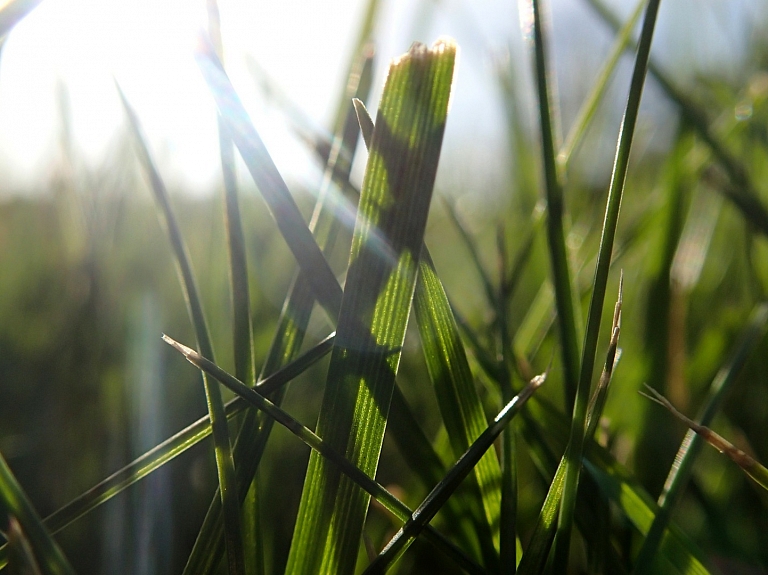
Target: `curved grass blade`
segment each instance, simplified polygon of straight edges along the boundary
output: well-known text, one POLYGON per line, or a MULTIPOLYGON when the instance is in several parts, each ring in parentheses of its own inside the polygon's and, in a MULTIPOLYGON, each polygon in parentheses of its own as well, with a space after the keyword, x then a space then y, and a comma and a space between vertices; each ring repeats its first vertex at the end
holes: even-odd
MULTIPOLYGON (((672 467, 659 500, 659 510, 655 517, 638 556, 635 566, 635 573, 641 574, 650 572, 660 542, 671 516, 671 512, 678 501, 691 474, 694 461, 701 448, 701 438, 691 430, 686 435, 675 458, 676 465, 672 467)), ((768 323, 768 304, 760 304, 754 309, 749 322, 744 331, 731 356, 723 367, 719 370, 712 383, 705 406, 699 421, 702 426, 708 426, 719 409, 724 397, 752 351, 764 334, 768 323)))
POLYGON ((651 46, 660 0, 650 0, 645 15, 624 117, 622 123, 612 177, 607 202, 587 321, 576 400, 574 405, 570 439, 565 455, 566 473, 558 521, 558 528, 554 545, 554 568, 556 572, 564 572, 567 568, 572 525, 582 460, 587 412, 594 363, 609 270, 632 142, 645 80, 651 46))
MULTIPOLYGON (((333 249, 340 224, 334 210, 338 205, 332 194, 331 181, 348 181, 352 157, 357 144, 359 132, 356 128, 356 120, 348 99, 347 116, 342 135, 333 142, 317 204, 310 223, 310 228, 325 254, 333 249)), ((292 283, 281 313, 270 349, 261 374, 269 374, 291 361, 299 352, 315 301, 311 286, 300 269, 292 283)), ((235 444, 235 456, 241 501, 245 496, 245 487, 252 483, 274 421, 250 410, 245 417, 235 444)), ((217 565, 222 551, 222 532, 220 503, 214 497, 185 568, 185 574, 211 573, 217 565)), ((353 68, 347 88, 347 95, 367 97, 372 81, 373 51, 365 50, 353 68)), ((276 404, 281 404, 285 390, 272 397, 276 404)))
MULTIPOLYGON (((179 455, 211 435, 210 416, 206 415, 133 461, 46 518, 43 523, 52 533, 56 533, 145 477, 179 455)), ((274 392, 305 371, 330 352, 335 334, 332 334, 291 363, 280 369, 258 383, 256 387, 262 394, 268 395, 274 392)), ((225 413, 229 419, 246 409, 247 405, 245 401, 238 397, 225 404, 225 413)), ((7 545, 0 546, 0 569, 7 564, 7 545)))
POLYGON ((31 543, 25 535, 18 521, 13 515, 8 518, 8 525, 6 533, 0 532, 0 535, 4 535, 8 542, 9 554, 9 559, 8 564, 9 572, 14 574, 23 573, 26 575, 43 575, 34 554, 31 543))
POLYGON ((735 463, 751 478, 764 489, 768 490, 768 470, 763 465, 718 434, 707 427, 699 424, 685 416, 673 406, 671 402, 658 392, 646 384, 647 393, 640 391, 642 395, 665 408, 673 415, 687 425, 691 430, 716 449, 728 457, 735 463))
POLYGON ((211 47, 204 42, 197 54, 198 65, 210 89, 229 137, 234 142, 269 208, 271 214, 311 287, 317 300, 334 322, 338 316, 341 299, 341 289, 319 246, 312 235, 288 189, 251 121, 244 107, 211 47))
MULTIPOLYGON (((192 349, 164 335, 163 339, 197 368, 209 374, 246 401, 285 427, 320 455, 330 461, 354 482, 364 489, 396 517, 404 521, 412 514, 411 510, 403 503, 359 468, 333 448, 328 441, 320 437, 259 393, 250 388, 192 349)), ((433 529, 429 529, 426 534, 431 542, 458 562, 464 568, 473 573, 484 573, 482 569, 477 566, 452 544, 433 529)))
POLYGON ((429 494, 400 530, 395 535, 376 559, 365 572, 372 575, 382 573, 407 550, 414 539, 442 507, 458 486, 477 464, 526 401, 545 382, 547 373, 535 377, 527 384, 516 397, 509 402, 449 471, 445 477, 429 494))
POLYGON ((592 85, 591 90, 580 110, 567 137, 558 154, 557 160, 562 173, 567 173, 569 164, 573 154, 580 144, 594 116, 599 105, 606 93, 608 83, 613 74, 621 56, 631 39, 631 35, 645 7, 646 0, 639 0, 635 9, 628 19, 617 33, 611 52, 605 62, 592 85))
MULTIPOLYGON (((486 419, 449 302, 427 250, 423 248, 414 300, 414 308, 427 367, 454 455, 458 457, 465 453, 487 427, 486 419)), ((484 512, 477 522, 478 534, 485 540, 484 556, 487 568, 498 568, 498 557, 494 548, 498 546, 500 495, 498 488, 501 480, 501 472, 495 451, 487 451, 474 468, 473 488, 484 512)))
POLYGON ((21 487, 16 480, 1 453, 0 456, 0 509, 1 513, 17 520, 20 527, 20 532, 25 535, 35 559, 42 572, 48 575, 74 575, 74 571, 59 547, 52 537, 21 487))
POLYGON ((579 349, 574 306, 574 295, 568 263, 563 221, 564 203, 562 183, 556 160, 556 121, 553 117, 553 99, 550 93, 548 66, 546 27, 542 13, 541 0, 532 0, 535 56, 535 67, 539 113, 540 117, 547 212, 547 235, 552 271, 564 374, 565 392, 565 403, 569 411, 573 406, 577 388, 579 368, 579 349))
MULTIPOLYGON (((445 39, 430 49, 416 43, 407 54, 393 62, 383 93, 364 180, 341 313, 317 428, 318 434, 368 474, 375 474, 416 280, 416 274, 447 113, 456 49, 454 42, 445 39)), ((370 497, 317 454, 311 454, 287 568, 288 573, 352 572, 370 497)))
POLYGON ((41 0, 12 0, 4 5, 0 10, 0 46, 5 39, 8 33, 25 17, 43 1, 41 0))
MULTIPOLYGON (((167 230, 180 273, 182 287, 190 316, 202 354, 210 359, 214 359, 213 350, 189 257, 164 184, 154 163, 143 135, 137 116, 118 85, 118 91, 138 148, 140 158, 150 180, 152 190, 161 213, 161 218, 167 230)), ((222 397, 218 386, 212 384, 204 374, 203 379, 214 441, 215 456, 224 516, 226 548, 230 574, 244 574, 244 562, 242 542, 240 507, 237 496, 237 486, 233 455, 222 397)))

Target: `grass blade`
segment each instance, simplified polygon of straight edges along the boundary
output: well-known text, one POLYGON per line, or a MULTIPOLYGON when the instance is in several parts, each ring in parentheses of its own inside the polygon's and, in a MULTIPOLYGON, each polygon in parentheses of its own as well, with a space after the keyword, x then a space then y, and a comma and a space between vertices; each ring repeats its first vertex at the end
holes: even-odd
POLYGON ((4 5, 0 10, 0 47, 5 40, 7 35, 13 28, 17 24, 42 2, 42 0, 12 0, 4 5))
POLYGON ((581 369, 573 412, 570 440, 564 456, 566 460, 566 472, 554 550, 554 567, 557 572, 565 572, 567 567, 571 532, 582 460, 587 412, 590 395, 591 382, 608 276, 633 137, 643 91, 651 46, 660 0, 650 0, 645 15, 624 117, 622 123, 607 203, 596 267, 584 341, 581 369))
MULTIPOLYGON (((690 430, 682 442, 675 459, 676 464, 671 469, 659 500, 659 510, 654 519, 639 553, 635 566, 635 573, 640 574, 650 572, 660 542, 671 516, 672 511, 680 497, 692 471, 693 463, 701 448, 701 438, 690 430)), ((754 347, 762 337, 768 324, 768 304, 760 304, 754 309, 749 322, 744 331, 731 356, 723 367, 719 370, 712 383, 705 406, 699 421, 702 426, 709 425, 720 406, 726 394, 754 347)))
MULTIPOLYGON (((383 93, 363 185, 343 304, 317 428, 317 433, 369 475, 375 473, 415 284, 416 274, 446 118, 456 48, 452 41, 441 41, 431 49, 419 44, 393 63, 383 93)), ((350 572, 354 565, 369 497, 315 453, 311 455, 287 569, 288 573, 350 572)))
POLYGON ((0 455, 0 510, 3 514, 15 519, 20 527, 19 533, 25 536, 34 557, 42 572, 48 575, 74 575, 74 571, 59 547, 50 534, 11 471, 1 453, 0 455))
MULTIPOLYGON (((43 523, 52 533, 56 533, 145 477, 179 455, 211 435, 210 416, 206 415, 133 461, 46 518, 43 523)), ((263 395, 268 395, 278 390, 318 361, 331 350, 335 334, 332 334, 294 361, 259 382, 256 387, 263 395)), ((229 419, 244 411, 247 406, 246 402, 238 397, 225 404, 225 413, 229 419)), ((0 569, 7 564, 7 545, 0 546, 0 569)))
POLYGON ((445 477, 430 493, 401 529, 396 534, 365 572, 372 575, 385 572, 389 566, 401 556, 419 533, 435 515, 463 480, 472 470, 528 399, 546 381, 546 373, 536 377, 527 384, 516 397, 509 402, 449 471, 445 477))
MULTIPOLYGON (((396 517, 404 521, 412 514, 411 510, 388 491, 332 447, 328 441, 321 438, 266 398, 236 379, 228 373, 190 348, 164 334, 163 339, 197 368, 209 374, 246 401, 285 427, 317 453, 330 461, 352 480, 364 489, 396 517)), ((426 534, 439 548, 454 558, 459 559, 460 564, 472 573, 483 573, 482 569, 476 566, 448 541, 430 528, 426 534)))
POLYGON ((673 406, 671 402, 658 392, 646 384, 647 393, 639 392, 644 396, 665 408, 673 415, 687 425, 691 430, 716 449, 727 456, 735 463, 751 478, 764 489, 768 490, 768 470, 753 458, 718 434, 707 427, 699 424, 685 416, 673 406))
MULTIPOLYGON (((448 300, 428 252, 423 249, 414 299, 414 308, 428 370, 454 455, 459 458, 487 428, 486 418, 448 300)), ((484 512, 479 520, 478 534, 486 539, 484 554, 487 568, 498 567, 498 557, 494 549, 498 544, 499 509, 501 501, 498 486, 502 476, 495 451, 488 451, 474 468, 473 489, 484 512)))
POLYGON ((573 288, 570 275, 563 223, 564 202, 562 183, 556 160, 556 123, 553 117, 553 99, 550 93, 547 48, 547 29, 542 12, 541 0, 532 0, 534 23, 535 67, 539 113, 540 115, 543 159, 547 208, 547 236, 553 276, 553 282, 558 319, 565 388, 565 403, 569 411, 573 406, 578 382, 579 364, 579 353, 573 295, 573 288))
POLYGON ((562 173, 567 173, 569 164, 573 154, 580 144, 596 112, 599 105, 606 93, 608 83, 613 74, 621 56, 631 39, 631 35, 641 15, 646 4, 646 0, 639 0, 635 9, 628 19, 617 33, 611 52, 592 85, 591 90, 580 110, 557 157, 559 166, 562 173))
MULTIPOLYGON (((196 284, 187 252, 180 230, 171 207, 167 190, 153 161, 145 140, 137 116, 118 86, 119 94, 138 148, 140 158, 150 180, 151 186, 170 240, 180 273, 182 286, 200 350, 204 357, 214 359, 213 350, 196 284)), ((215 455, 224 517, 228 566, 230 574, 244 574, 240 508, 237 496, 237 487, 232 450, 223 402, 218 386, 212 384, 204 374, 203 379, 214 441, 215 455)))
POLYGON ((318 302, 326 311, 334 322, 338 316, 341 299, 341 289, 321 250, 312 235, 288 189, 251 121, 244 107, 211 47, 205 45, 197 55, 198 64, 214 98, 228 135, 238 148, 278 227, 310 285, 318 302))

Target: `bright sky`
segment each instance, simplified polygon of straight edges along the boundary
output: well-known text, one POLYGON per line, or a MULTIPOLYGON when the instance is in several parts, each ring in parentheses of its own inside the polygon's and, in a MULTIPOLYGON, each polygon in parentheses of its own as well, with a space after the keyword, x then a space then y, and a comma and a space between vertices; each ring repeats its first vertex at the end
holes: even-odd
MULTIPOLYGON (((57 85, 67 85, 76 146, 94 166, 124 120, 112 79, 117 79, 136 109, 167 179, 200 190, 210 190, 217 174, 217 142, 214 107, 191 54, 205 19, 205 0, 46 0, 15 28, 3 49, 0 67, 0 177, 5 189, 45 180, 45 169, 56 150, 55 136, 60 122, 57 85)), ((302 160, 281 116, 264 98, 248 67, 248 57, 256 60, 319 129, 325 127, 331 116, 362 13, 364 0, 220 0, 227 69, 277 164, 288 176, 307 178, 306 161, 302 160)), ((486 152, 503 141, 503 112, 492 68, 510 52, 521 53, 517 5, 503 0, 447 0, 437 1, 382 0, 376 77, 381 85, 387 60, 404 51, 413 39, 430 42, 443 33, 454 36, 462 49, 446 144, 465 149, 470 140, 477 158, 488 158, 486 152)), ((749 36, 742 31, 760 13, 757 0, 677 0, 663 5, 655 48, 674 65, 676 57, 689 67, 693 56, 699 69, 725 65, 741 51, 749 36)), ((554 35, 561 89, 568 90, 589 83, 592 72, 573 66, 575 50, 580 63, 596 68, 610 42, 604 27, 596 33, 581 0, 554 0, 554 35)), ((629 1, 614 0, 625 14, 631 9, 629 1)))

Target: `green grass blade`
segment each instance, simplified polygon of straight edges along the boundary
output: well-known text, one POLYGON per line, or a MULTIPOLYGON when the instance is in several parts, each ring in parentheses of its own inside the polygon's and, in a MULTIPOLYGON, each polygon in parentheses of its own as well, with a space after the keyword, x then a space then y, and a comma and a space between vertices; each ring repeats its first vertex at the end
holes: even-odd
POLYGON ((550 93, 547 52, 547 30, 542 11, 541 0, 532 0, 534 21, 535 68, 540 119, 547 208, 547 235, 553 278, 553 283, 558 319, 560 343, 563 365, 565 389, 565 403, 570 411, 573 405, 577 387, 579 368, 579 348, 575 317, 573 288, 569 269, 563 220, 564 202, 562 183, 556 160, 556 123, 553 117, 553 99, 550 93))
MULTIPOLYGON (((690 98, 675 86, 668 76, 652 61, 649 64, 649 70, 669 98, 678 106, 683 117, 710 149, 730 180, 732 185, 721 187, 723 194, 734 203, 745 219, 753 223, 763 235, 768 235, 768 212, 744 164, 728 150, 726 145, 711 129, 706 112, 690 98)), ((588 3, 607 24, 616 32, 621 27, 619 19, 599 0, 587 0, 588 3)), ((629 47, 635 47, 632 42, 629 47)))
MULTIPOLYGON (((341 135, 332 144, 324 179, 310 227, 324 253, 329 253, 333 249, 340 224, 334 213, 335 202, 332 195, 331 181, 348 181, 353 153, 356 147, 359 132, 356 128, 355 116, 347 96, 367 97, 371 85, 373 53, 366 49, 353 68, 344 98, 347 102, 347 115, 341 135)), ((295 358, 302 345, 315 300, 310 284, 300 270, 292 282, 280 316, 274 338, 262 370, 262 375, 270 374, 295 358)), ((241 499, 245 497, 245 487, 252 482, 272 428, 273 420, 250 410, 244 418, 235 446, 235 459, 238 465, 237 473, 241 499)), ((211 573, 216 567, 222 550, 221 510, 219 502, 214 497, 185 568, 185 574, 211 573)), ((282 402, 284 390, 272 398, 278 406, 282 402)))
POLYGON ((587 321, 576 400, 574 405, 570 439, 565 455, 566 463, 566 473, 554 547, 554 567, 557 572, 564 572, 567 568, 571 533, 582 459, 587 412, 594 364, 608 276, 633 137, 643 91, 650 51, 660 0, 650 0, 645 15, 624 117, 622 122, 613 173, 609 190, 587 321))
MULTIPOLYGON (((123 93, 118 87, 122 103, 129 121, 143 166, 150 180, 152 190, 160 210, 162 220, 166 227, 181 276, 181 282, 190 316, 201 352, 206 358, 214 359, 213 350, 196 284, 187 252, 180 230, 171 207, 167 190, 153 161, 145 140, 137 117, 123 93)), ((227 557, 230 574, 244 574, 240 508, 237 496, 237 487, 234 463, 226 416, 220 390, 203 375, 203 379, 214 441, 215 455, 224 516, 227 557)))
POLYGON ((458 486, 477 464, 531 395, 546 381, 546 374, 534 377, 502 410, 449 471, 445 477, 430 493, 401 529, 395 535, 366 571, 370 575, 384 573, 393 562, 397 560, 445 503, 458 486))
POLYGON ((238 148, 242 157, 266 203, 279 229, 311 287, 317 300, 334 322, 338 316, 341 299, 341 289, 319 246, 312 235, 288 189, 257 132, 218 59, 207 45, 197 56, 198 64, 209 87, 229 136, 238 148))
MULTIPOLYGON (((428 252, 423 249, 414 299, 414 308, 428 371, 435 389, 435 393, 445 427, 449 437, 454 456, 461 456, 483 432, 487 426, 486 419, 449 302, 428 252)), ((478 530, 486 533, 485 551, 486 568, 498 567, 498 559, 493 548, 498 545, 499 511, 501 500, 498 488, 501 478, 499 463, 495 451, 488 451, 474 469, 473 487, 484 511, 478 530)))
MULTIPOLYGON (((641 574, 650 572, 660 542, 671 516, 672 510, 678 501, 691 475, 693 463, 701 448, 701 438, 690 430, 682 443, 675 458, 675 464, 668 475, 663 492, 659 499, 659 510, 655 517, 638 556, 635 566, 635 573, 641 574)), ((723 367, 719 370, 712 383, 705 406, 699 421, 702 426, 708 426, 718 410, 726 394, 752 351, 764 334, 768 323, 768 304, 760 304, 753 311, 750 320, 735 347, 731 356, 723 367)))
POLYGON ((635 9, 628 19, 617 33, 611 52, 592 85, 592 88, 577 116, 558 155, 559 168, 563 173, 567 173, 569 164, 573 154, 580 144, 607 90, 608 83, 613 74, 621 56, 631 39, 631 35, 645 7, 646 0, 639 0, 635 9))
POLYGON ((31 548, 34 557, 42 572, 48 575, 74 575, 74 571, 59 547, 47 529, 8 466, 2 454, 0 454, 0 511, 3 515, 16 519, 31 548))
MULTIPOLYGON (((360 201, 343 304, 317 428, 319 435, 371 476, 376 469, 416 279, 416 273, 444 130, 455 56, 455 43, 443 40, 430 49, 420 44, 392 64, 380 105, 360 201)), ((315 453, 311 456, 287 567, 288 573, 350 572, 354 567, 369 497, 315 453)))
MULTIPOLYGON (((52 533, 56 533, 145 477, 179 455, 211 435, 210 417, 206 415, 133 461, 46 518, 43 523, 52 533)), ((325 356, 331 349, 335 335, 332 334, 291 363, 259 382, 256 387, 263 395, 269 395, 282 387, 325 356)), ((246 402, 238 397, 225 404, 225 411, 228 419, 244 411, 247 406, 246 402)), ((0 547, 0 569, 7 564, 7 545, 0 547)))
MULTIPOLYGON (((190 348, 164 334, 163 339, 197 368, 209 374, 231 390, 248 403, 282 425, 316 452, 331 462, 353 481, 364 489, 396 517, 404 521, 414 513, 408 507, 358 467, 333 448, 328 441, 320 437, 262 395, 247 386, 225 371, 190 348)), ((450 556, 459 560, 459 564, 473 573, 483 573, 482 569, 477 566, 460 551, 433 529, 428 529, 426 533, 430 541, 450 556)))

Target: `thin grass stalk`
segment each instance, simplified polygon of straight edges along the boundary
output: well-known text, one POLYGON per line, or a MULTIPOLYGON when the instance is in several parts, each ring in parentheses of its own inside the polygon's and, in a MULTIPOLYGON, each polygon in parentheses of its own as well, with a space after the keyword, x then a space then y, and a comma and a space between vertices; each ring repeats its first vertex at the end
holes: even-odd
MULTIPOLYGON (((456 48, 452 40, 441 40, 431 48, 415 44, 407 54, 392 63, 382 97, 362 190, 338 330, 337 345, 332 353, 317 430, 335 449, 343 452, 366 473, 375 474, 415 285, 418 262, 444 130, 456 48)), ((311 454, 287 569, 289 573, 350 572, 353 568, 370 497, 315 453, 311 454)))
MULTIPOLYGON (((282 425, 316 452, 333 463, 347 476, 372 496, 397 518, 405 522, 413 513, 408 507, 358 467, 338 452, 325 440, 278 407, 268 399, 253 389, 249 388, 230 374, 192 349, 164 335, 163 339, 186 358, 194 366, 210 375, 251 405, 266 414, 272 419, 282 425)), ((471 573, 485 573, 482 569, 466 557, 464 553, 433 529, 429 528, 425 533, 429 540, 471 573)))
MULTIPOLYGON (((213 350, 189 257, 164 184, 150 154, 137 117, 119 86, 118 91, 129 121, 142 163, 146 171, 171 243, 181 277, 182 288, 201 352, 205 357, 214 358, 213 350)), ((222 505, 224 513, 225 537, 229 573, 237 575, 244 574, 244 563, 242 543, 240 508, 237 496, 237 486, 232 450, 223 402, 218 386, 212 384, 204 374, 203 381, 211 422, 222 505)))
MULTIPOLYGON (((347 101, 347 111, 342 133, 333 143, 315 209, 309 227, 324 253, 329 253, 333 249, 340 224, 334 209, 337 205, 332 196, 331 181, 348 181, 352 160, 358 137, 354 112, 349 104, 349 97, 354 96, 366 98, 370 90, 372 77, 373 55, 371 50, 366 49, 362 54, 358 55, 347 85, 343 99, 347 101)), ((304 273, 299 271, 291 283, 265 363, 262 368, 262 376, 274 372, 297 356, 301 347, 315 300, 311 286, 304 273)), ((238 464, 238 476, 241 500, 246 496, 245 487, 252 482, 272 428, 273 419, 262 417, 260 413, 249 411, 242 424, 235 446, 235 459, 238 464)), ((220 507, 214 497, 187 564, 184 573, 211 573, 216 566, 221 552, 221 534, 220 507)), ((277 405, 281 404, 285 390, 281 390, 272 398, 277 405)))
POLYGON ((557 150, 556 120, 554 100, 550 90, 550 81, 548 53, 548 25, 542 12, 542 0, 532 0, 535 58, 535 68, 545 182, 545 194, 547 205, 547 234, 558 318, 560 344, 563 364, 565 404, 568 411, 572 409, 577 388, 579 369, 579 348, 574 307, 574 294, 569 269, 563 220, 564 204, 563 189, 556 158, 557 150))
POLYGON ((678 419, 684 423, 695 433, 720 452, 724 454, 740 467, 744 472, 760 486, 768 491, 768 469, 746 453, 709 428, 692 420, 676 409, 668 399, 651 387, 646 384, 647 393, 641 391, 640 394, 665 408, 678 419))
POLYGON ((463 480, 472 470, 483 455, 487 451, 528 399, 546 381, 546 373, 534 378, 502 409, 492 422, 449 471, 444 478, 428 495, 399 531, 393 537, 376 559, 364 572, 371 575, 384 573, 407 549, 416 537, 428 524, 463 480))
MULTIPOLYGON (((763 235, 768 235, 768 212, 744 164, 728 150, 724 142, 714 133, 710 127, 706 112, 674 85, 671 79, 651 60, 648 69, 667 95, 678 107, 682 115, 713 153, 717 161, 731 180, 733 186, 721 189, 724 195, 733 202, 744 218, 753 223, 763 235)), ((601 0, 587 0, 587 2, 597 13, 615 32, 621 28, 620 21, 601 0)), ((634 48, 634 43, 630 42, 629 46, 634 48)))
MULTIPOLYGON (((43 523, 54 535, 75 521, 142 479, 179 455, 211 435, 210 416, 206 415, 142 455, 129 464, 111 475, 46 518, 43 523)), ((332 334, 298 358, 258 383, 256 387, 264 395, 271 394, 305 371, 330 352, 335 334, 332 334)), ((225 404, 225 414, 230 419, 245 410, 247 406, 246 402, 237 397, 225 404)), ((7 544, 0 547, 0 569, 7 565, 7 544)))
MULTIPOLYGON (((658 548, 671 517, 672 510, 679 500, 691 474, 694 461, 701 448, 701 437, 690 430, 686 435, 675 458, 676 464, 671 468, 658 502, 659 509, 648 532, 638 555, 634 570, 639 575, 651 572, 658 548)), ((763 303, 756 306, 746 327, 727 362, 717 373, 712 383, 699 423, 702 427, 709 425, 719 409, 726 394, 746 362, 751 352, 763 336, 768 322, 768 304, 763 303)))
POLYGON ((309 283, 317 300, 333 322, 337 320, 341 298, 341 290, 333 272, 303 218, 290 192, 250 119, 213 49, 207 42, 203 42, 197 57, 198 65, 209 87, 229 136, 237 147, 282 235, 309 283))
POLYGON ((8 466, 2 454, 0 454, 0 511, 2 515, 17 519, 21 531, 28 541, 35 560, 46 575, 74 575, 74 571, 68 561, 42 521, 8 466))
MULTIPOLYGON (((500 573, 515 575, 517 563, 517 532, 516 527, 518 490, 515 428, 508 424, 503 430, 501 442, 501 500, 500 523, 500 573)), ((502 402, 506 405, 513 399, 512 376, 509 366, 513 362, 509 356, 512 351, 512 343, 509 327, 508 307, 510 296, 506 279, 508 274, 506 247, 503 227, 499 227, 497 235, 500 286, 497 301, 497 318, 500 346, 499 360, 502 377, 499 383, 502 395, 502 402)))
POLYGON ((554 545, 554 566, 556 572, 564 572, 567 568, 572 527, 584 445, 585 429, 590 390, 608 276, 632 143, 645 81, 650 51, 660 0, 649 0, 644 20, 624 117, 622 122, 607 203, 596 267, 585 335, 577 395, 574 406, 569 444, 564 457, 566 461, 566 473, 558 521, 558 528, 554 545))
POLYGON ((585 100, 557 156, 558 163, 561 173, 567 174, 569 165, 575 150, 579 147, 588 128, 593 119, 599 105, 607 91, 608 83, 614 72, 622 54, 630 41, 632 33, 645 7, 646 0, 639 0, 632 14, 617 33, 610 53, 593 83, 589 94, 585 100))
MULTIPOLYGON (((563 490, 566 468, 565 459, 561 459, 550 485, 528 546, 520 561, 519 570, 520 575, 531 575, 543 571, 556 532, 557 522, 563 490)), ((597 428, 607 397, 608 388, 617 362, 617 354, 620 331, 623 287, 623 275, 620 281, 619 294, 615 306, 612 327, 612 335, 600 379, 588 409, 587 426, 585 437, 587 441, 592 439, 597 428)))

